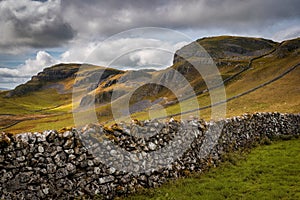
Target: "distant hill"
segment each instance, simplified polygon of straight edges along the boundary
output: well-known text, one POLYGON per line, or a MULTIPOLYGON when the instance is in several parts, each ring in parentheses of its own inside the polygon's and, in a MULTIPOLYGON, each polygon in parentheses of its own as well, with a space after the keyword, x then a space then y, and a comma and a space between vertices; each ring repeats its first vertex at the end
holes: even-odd
POLYGON ((20 96, 25 95, 31 92, 33 92, 39 90, 48 83, 55 82, 62 80, 64 80, 71 77, 75 79, 75 74, 79 69, 80 65, 78 64, 59 64, 48 68, 46 68, 41 72, 31 78, 31 80, 24 84, 18 85, 15 89, 10 91, 7 95, 7 97, 20 96))
MULTIPOLYGON (((220 36, 218 37, 209 37, 200 39, 179 49, 174 55, 173 64, 164 70, 151 70, 125 71, 92 65, 88 65, 86 70, 79 70, 82 65, 78 64, 59 64, 45 69, 26 83, 19 86, 12 90, 1 93, 0 101, 3 105, 0 109, 0 114, 22 115, 21 119, 6 116, 7 124, 18 123, 7 130, 17 131, 24 130, 36 130, 61 127, 74 125, 72 120, 72 94, 74 86, 82 89, 82 95, 73 106, 73 109, 78 110, 94 103, 96 104, 96 109, 98 120, 104 123, 110 120, 112 116, 110 104, 113 92, 116 96, 115 102, 120 105, 124 104, 123 100, 127 98, 128 92, 134 88, 138 88, 130 98, 130 111, 132 116, 143 119, 148 117, 147 110, 156 106, 160 109, 165 108, 167 114, 177 114, 180 110, 178 100, 171 90, 162 85, 175 84, 183 76, 189 83, 198 96, 199 105, 209 108, 201 110, 201 117, 209 119, 210 115, 210 98, 207 86, 200 74, 193 68, 192 63, 201 62, 201 55, 195 49, 195 44, 200 44, 212 58, 219 70, 225 85, 227 100, 227 116, 237 115, 247 112, 265 111, 300 112, 300 94, 299 83, 300 71, 298 66, 300 62, 300 38, 277 43, 268 39, 230 36, 220 36), (159 84, 146 84, 151 80, 159 84), (31 125, 25 123, 27 119, 31 119, 31 125), (38 114, 40 117, 31 117, 38 114), (102 75, 99 80, 99 73, 102 75)), ((187 87, 178 85, 178 92, 184 98, 187 87)), ((160 117, 159 111, 153 115, 160 117)))

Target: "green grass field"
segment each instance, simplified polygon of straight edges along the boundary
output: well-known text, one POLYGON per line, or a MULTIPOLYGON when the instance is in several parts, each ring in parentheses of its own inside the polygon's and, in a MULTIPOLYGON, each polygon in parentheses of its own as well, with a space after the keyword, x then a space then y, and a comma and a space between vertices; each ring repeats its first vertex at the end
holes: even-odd
MULTIPOLYGON (((72 87, 74 80, 71 78, 56 83, 63 85, 68 94, 62 94, 54 89, 46 89, 29 93, 21 97, 5 98, 6 92, 0 92, 0 130, 13 133, 40 131, 47 129, 60 129, 64 127, 71 127, 75 126, 72 113, 72 87)), ((226 116, 222 112, 221 118, 241 115, 244 113, 267 112, 300 113, 300 90, 299 83, 300 69, 299 67, 288 74, 272 83, 226 103, 226 116)), ((278 57, 276 52, 257 59, 252 62, 251 68, 245 71, 225 84, 226 98, 228 99, 252 89, 257 86, 275 78, 288 69, 300 62, 299 54, 300 50, 297 49, 287 53, 285 57, 278 57)), ((195 104, 191 104, 191 98, 176 104, 171 105, 162 109, 161 107, 150 111, 146 109, 132 114, 131 117, 142 120, 177 114, 186 111, 195 109, 195 104)), ((233 44, 242 43, 241 39, 227 36, 208 39, 203 45, 217 53, 222 53, 221 50, 225 48, 222 40, 230 40, 233 44)), ((235 67, 237 63, 245 66, 248 64, 249 58, 242 57, 238 60, 231 59, 231 65, 220 67, 220 72, 223 77, 228 77, 240 71, 239 67, 235 67)), ((109 125, 114 123, 111 112, 110 105, 106 104, 98 105, 96 110, 99 122, 102 124, 109 125)), ((218 88, 212 92, 201 94, 197 96, 198 106, 203 107, 211 105, 211 96, 218 96, 218 88)), ((207 120, 211 120, 214 116, 212 113, 212 109, 208 108, 200 111, 186 114, 182 118, 187 118, 191 115, 207 120)), ((192 82, 198 82, 200 88, 206 87, 200 77, 191 74, 192 82)), ((251 43, 245 45, 250 49, 259 47, 251 43)), ((180 67, 181 63, 175 63, 173 67, 180 67)), ((79 100, 73 107, 78 108, 79 100)), ((81 123, 88 123, 85 120, 81 123)), ((254 39, 259 41, 261 39, 254 39)))
POLYGON ((218 167, 211 169, 206 173, 202 174, 194 174, 187 178, 183 178, 169 182, 158 188, 141 191, 137 194, 122 199, 161 199, 174 199, 178 200, 191 199, 206 199, 210 200, 217 199, 290 199, 300 199, 300 138, 287 141, 277 141, 267 146, 258 146, 249 153, 242 152, 231 154, 227 162, 223 163, 218 167))

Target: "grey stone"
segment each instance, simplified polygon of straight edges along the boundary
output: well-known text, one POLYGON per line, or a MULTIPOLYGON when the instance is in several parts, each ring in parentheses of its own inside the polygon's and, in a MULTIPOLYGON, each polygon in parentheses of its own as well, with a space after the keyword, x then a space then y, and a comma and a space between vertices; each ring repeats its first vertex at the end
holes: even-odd
POLYGON ((57 146, 56 149, 57 152, 59 152, 63 151, 63 148, 61 146, 57 146))
POLYGON ((81 154, 78 159, 78 162, 82 162, 82 161, 86 160, 86 156, 87 158, 86 154, 81 154))
POLYGON ((113 149, 113 150, 110 151, 110 155, 113 156, 117 156, 117 151, 113 149))
POLYGON ((155 143, 151 142, 149 142, 148 146, 150 150, 155 150, 157 146, 155 143))
POLYGON ((37 141, 40 142, 45 142, 46 140, 46 136, 40 133, 38 133, 36 134, 37 138, 37 141))
POLYGON ((74 154, 70 154, 72 155, 69 155, 68 159, 71 161, 77 158, 76 157, 74 154))
POLYGON ((56 168, 57 168, 55 164, 48 164, 47 167, 47 173, 51 174, 56 172, 56 168))
POLYGON ((68 154, 73 154, 74 152, 74 150, 72 149, 68 149, 63 151, 68 154))
POLYGON ((115 177, 110 175, 111 176, 107 176, 99 178, 99 183, 101 184, 105 184, 111 182, 113 182, 115 179, 115 177))
POLYGON ((74 138, 70 138, 65 142, 64 147, 65 149, 69 149, 74 147, 74 138))
POLYGON ((43 187, 42 192, 47 195, 48 193, 49 195, 49 188, 44 188, 43 187))
POLYGON ((74 134, 70 131, 67 131, 63 133, 63 137, 68 138, 72 137, 73 135, 74 134))
POLYGON ((98 175, 101 173, 101 169, 99 167, 95 167, 94 169, 94 173, 98 175))
POLYGON ((59 168, 56 172, 56 179, 60 179, 65 177, 69 174, 67 169, 63 168, 59 168))
MULTIPOLYGON (((187 121, 180 123, 174 123, 164 124, 157 121, 150 120, 144 123, 144 127, 135 125, 138 137, 143 136, 143 139, 132 137, 128 134, 117 129, 112 133, 115 138, 114 142, 122 148, 131 152, 126 155, 120 154, 115 150, 111 141, 104 140, 100 143, 93 143, 94 135, 85 134, 81 131, 75 131, 59 134, 54 131, 47 131, 42 134, 38 133, 33 134, 29 133, 11 136, 11 145, 0 149, 0 191, 2 199, 53 199, 57 197, 62 198, 76 198, 79 194, 92 196, 99 193, 105 198, 112 199, 118 194, 126 194, 134 191, 141 187, 156 187, 170 178, 177 178, 183 175, 183 171, 203 171, 210 166, 214 167, 223 155, 234 150, 251 147, 254 142, 258 142, 265 138, 269 139, 278 135, 300 135, 299 127, 300 115, 296 115, 273 113, 259 113, 251 115, 245 115, 215 122, 206 123, 202 121, 187 121), (80 139, 82 135, 90 147, 83 147, 80 139), (221 135, 215 134, 221 129, 221 135), (172 142, 175 136, 177 142, 172 142), (159 150, 159 153, 149 152, 159 150), (182 146, 187 145, 188 150, 182 146), (201 132, 204 128, 207 132, 201 132), (150 132, 151 127, 153 132, 150 132)), ((105 128, 88 128, 93 130, 94 134, 107 134, 105 128)))
POLYGON ((88 166, 92 167, 93 165, 94 167, 94 162, 92 160, 88 160, 87 162, 88 166))
POLYGON ((22 162, 26 160, 26 157, 24 156, 20 156, 22 157, 17 157, 16 160, 20 162, 22 162))
POLYGON ((69 163, 66 165, 66 169, 71 173, 75 173, 76 171, 76 166, 70 163, 69 163))
POLYGON ((139 162, 139 159, 136 154, 131 154, 130 157, 131 160, 136 163, 139 162))
POLYGON ((116 169, 114 167, 110 167, 109 169, 109 173, 112 174, 116 172, 116 169))
POLYGON ((44 150, 43 146, 39 145, 38 147, 38 151, 39 153, 43 153, 44 151, 44 150))

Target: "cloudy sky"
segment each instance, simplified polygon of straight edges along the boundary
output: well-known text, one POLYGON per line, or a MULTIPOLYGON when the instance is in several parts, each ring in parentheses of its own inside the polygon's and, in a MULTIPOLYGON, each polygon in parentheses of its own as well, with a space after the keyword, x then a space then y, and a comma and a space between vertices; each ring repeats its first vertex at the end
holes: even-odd
POLYGON ((43 0, 39 1, 27 0, 0 0, 0 7, 0 88, 12 88, 25 81, 44 68, 60 62, 87 62, 102 65, 112 64, 121 69, 136 69, 146 67, 160 68, 170 65, 172 61, 172 52, 191 41, 175 36, 182 34, 193 40, 206 36, 227 35, 234 35, 262 37, 278 41, 294 38, 300 36, 300 0, 294 0, 191 0, 187 1, 175 0, 109 0, 43 0), (141 31, 143 27, 158 27, 174 31, 175 35, 169 31, 154 32, 154 38, 141 31), (138 30, 127 32, 131 29, 138 30))

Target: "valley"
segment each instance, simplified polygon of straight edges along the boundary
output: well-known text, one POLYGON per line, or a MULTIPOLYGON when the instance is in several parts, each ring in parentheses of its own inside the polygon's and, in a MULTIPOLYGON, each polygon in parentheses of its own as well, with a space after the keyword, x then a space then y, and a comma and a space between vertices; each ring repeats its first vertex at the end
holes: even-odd
MULTIPOLYGON (((182 111, 180 107, 185 107, 187 112, 183 117, 195 116, 207 120, 211 120, 211 98, 210 93, 213 89, 217 94, 221 86, 217 86, 213 88, 208 88, 203 78, 193 68, 190 63, 185 61, 190 59, 194 62, 200 62, 191 54, 193 50, 191 44, 179 49, 173 60, 173 65, 163 70, 158 71, 152 70, 124 71, 96 66, 88 65, 82 70, 82 65, 76 64, 60 64, 46 69, 26 83, 11 91, 0 91, 0 127, 2 131, 14 133, 42 131, 49 129, 58 129, 75 126, 73 118, 73 111, 83 110, 90 105, 95 103, 95 108, 98 120, 101 124, 108 125, 113 124, 111 108, 112 92, 116 95, 113 100, 117 105, 121 105, 127 94, 132 88, 139 87, 130 98, 130 117, 142 120, 149 118, 160 118, 164 116, 175 116, 182 111), (155 80, 159 83, 170 83, 178 81, 178 76, 174 71, 180 72, 192 87, 197 97, 199 108, 193 112, 189 112, 194 109, 189 98, 178 99, 168 88, 155 84, 144 84, 149 80, 155 80), (177 54, 181 53, 186 56, 184 60, 177 54), (75 94, 74 87, 78 86, 75 94)), ((224 83, 226 94, 226 117, 238 116, 244 113, 267 112, 299 113, 300 103, 300 90, 299 83, 300 71, 299 67, 300 59, 300 38, 279 43, 259 38, 250 38, 227 36, 219 37, 203 38, 196 41, 204 48, 214 61, 219 70, 224 83)), ((178 92, 183 95, 186 89, 184 85, 178 92)))

